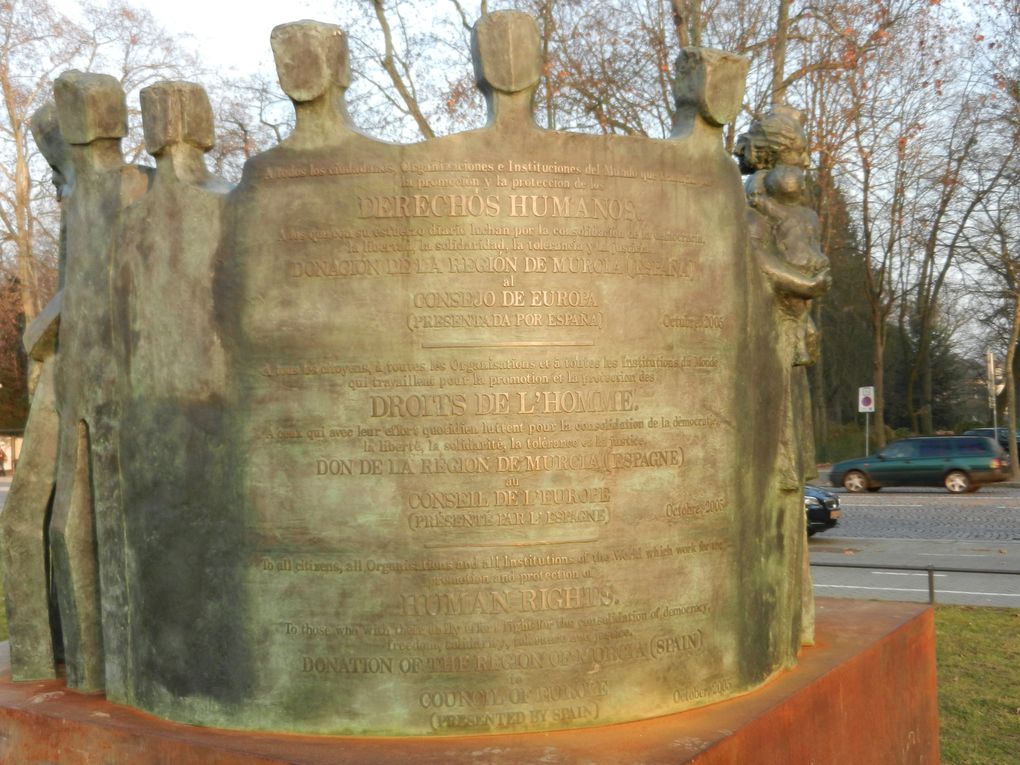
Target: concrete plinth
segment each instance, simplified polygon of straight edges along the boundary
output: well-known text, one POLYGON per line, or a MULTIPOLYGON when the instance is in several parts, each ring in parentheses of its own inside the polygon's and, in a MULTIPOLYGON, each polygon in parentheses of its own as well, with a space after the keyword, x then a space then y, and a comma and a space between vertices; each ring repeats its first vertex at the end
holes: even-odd
POLYGON ((236 733, 169 723, 108 702, 100 696, 71 692, 59 681, 11 683, 6 649, 0 660, 0 762, 24 765, 241 765, 385 765, 391 763, 427 765, 517 765, 541 762, 556 765, 680 765, 687 762, 699 765, 880 765, 937 764, 939 757, 933 611, 914 604, 819 599, 816 646, 803 651, 797 670, 782 675, 754 694, 685 713, 629 724, 554 733, 446 738, 367 739, 236 733))

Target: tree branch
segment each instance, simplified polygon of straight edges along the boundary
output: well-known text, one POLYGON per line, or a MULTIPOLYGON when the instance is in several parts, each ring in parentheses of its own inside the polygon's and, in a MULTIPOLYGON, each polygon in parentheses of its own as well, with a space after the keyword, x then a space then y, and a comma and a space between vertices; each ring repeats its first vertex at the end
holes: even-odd
POLYGON ((407 85, 401 77, 395 62, 394 49, 391 30, 386 15, 383 0, 371 0, 383 34, 385 45, 385 53, 380 63, 389 76, 394 86, 397 90, 406 108, 416 123, 423 136, 429 139, 434 138, 435 134, 421 110, 416 98, 415 99, 407 85))

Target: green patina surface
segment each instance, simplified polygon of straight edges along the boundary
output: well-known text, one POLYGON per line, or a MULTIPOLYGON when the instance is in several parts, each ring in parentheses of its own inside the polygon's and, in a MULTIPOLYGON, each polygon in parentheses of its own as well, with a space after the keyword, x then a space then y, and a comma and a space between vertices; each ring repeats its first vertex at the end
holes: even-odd
POLYGON ((492 14, 476 29, 475 58, 492 117, 487 128, 412 145, 391 145, 362 136, 347 123, 342 96, 349 82, 345 36, 335 27, 302 21, 273 31, 281 85, 295 103, 297 128, 283 144, 248 161, 240 186, 229 191, 208 175, 200 157, 211 144, 211 120, 202 91, 184 83, 163 84, 143 97, 147 147, 159 165, 151 181, 126 169, 102 141, 76 145, 77 187, 66 203, 69 236, 96 219, 107 223, 68 251, 68 296, 62 320, 57 381, 62 434, 55 515, 66 518, 58 581, 70 677, 81 687, 104 684, 109 697, 164 717, 203 725, 316 733, 418 735, 538 730, 606 724, 664 714, 747 692, 793 662, 802 639, 804 524, 798 489, 790 341, 748 235, 748 209, 737 169, 722 147, 720 128, 740 100, 744 64, 721 53, 689 54, 675 138, 598 137, 539 130, 530 115, 540 62, 534 23, 518 14, 492 14))

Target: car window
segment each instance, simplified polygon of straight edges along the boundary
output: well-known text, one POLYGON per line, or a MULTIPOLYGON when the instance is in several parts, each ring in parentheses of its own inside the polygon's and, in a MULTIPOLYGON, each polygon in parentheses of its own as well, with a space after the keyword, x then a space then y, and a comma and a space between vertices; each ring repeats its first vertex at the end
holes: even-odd
POLYGON ((888 445, 882 452, 882 456, 887 459, 910 459, 915 457, 917 453, 917 444, 913 441, 901 441, 888 445))
POLYGON ((948 458, 951 454, 951 447, 950 443, 942 439, 926 439, 920 443, 920 458, 937 458, 941 459, 948 458))
POLYGON ((960 438, 956 445, 956 450, 958 454, 966 456, 981 456, 989 454, 992 450, 989 444, 985 439, 977 438, 960 438))

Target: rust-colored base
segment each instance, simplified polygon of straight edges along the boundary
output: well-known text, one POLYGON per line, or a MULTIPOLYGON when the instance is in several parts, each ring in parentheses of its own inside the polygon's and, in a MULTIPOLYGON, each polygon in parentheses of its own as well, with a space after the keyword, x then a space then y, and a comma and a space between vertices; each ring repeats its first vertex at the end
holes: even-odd
POLYGON ((803 651, 798 669, 784 674, 753 694, 693 711, 636 723, 555 733, 446 738, 325 738, 239 733, 174 724, 107 702, 101 697, 70 692, 58 681, 10 683, 9 660, 0 656, 0 763, 27 765, 238 765, 256 763, 267 765, 518 765, 534 763, 620 765, 748 765, 898 765, 939 763, 933 611, 913 604, 819 599, 816 646, 803 651))

